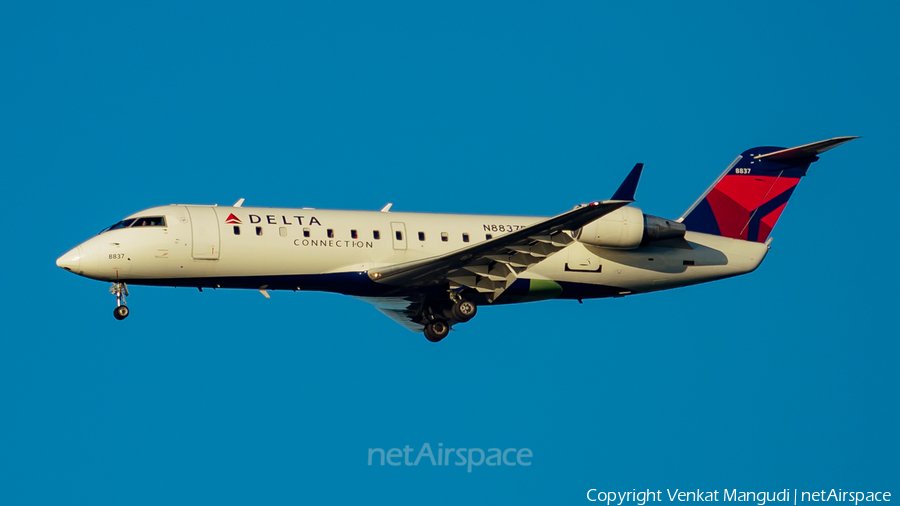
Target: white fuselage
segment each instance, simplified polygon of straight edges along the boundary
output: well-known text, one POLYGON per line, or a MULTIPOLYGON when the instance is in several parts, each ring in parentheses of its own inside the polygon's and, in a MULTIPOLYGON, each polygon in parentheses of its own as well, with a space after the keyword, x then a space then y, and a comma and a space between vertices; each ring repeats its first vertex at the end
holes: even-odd
MULTIPOLYGON (((140 284, 173 286, 334 291, 359 296, 385 296, 402 293, 403 287, 377 285, 365 273, 372 269, 431 257, 467 247, 545 219, 541 217, 347 211, 307 209, 170 205, 152 208, 133 214, 128 218, 165 217, 165 226, 134 226, 106 231, 82 243, 58 260, 59 266, 92 279, 140 284)), ((769 248, 764 244, 687 231, 684 241, 655 243, 630 250, 607 249, 575 242, 518 275, 518 290, 511 290, 497 303, 552 298, 585 298, 627 295, 695 284, 751 272, 760 264, 769 248)))

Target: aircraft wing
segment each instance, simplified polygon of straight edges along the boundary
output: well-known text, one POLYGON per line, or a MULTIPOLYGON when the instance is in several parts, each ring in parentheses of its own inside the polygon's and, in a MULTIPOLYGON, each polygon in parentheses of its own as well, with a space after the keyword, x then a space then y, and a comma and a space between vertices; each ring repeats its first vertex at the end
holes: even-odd
POLYGON ((492 302, 509 287, 520 273, 551 255, 561 250, 574 240, 565 231, 576 230, 634 201, 634 194, 644 164, 637 164, 610 200, 590 203, 532 225, 450 253, 415 261, 388 266, 372 270, 368 274, 373 281, 384 284, 414 288, 441 284, 449 281, 451 290, 466 288, 474 289, 485 296, 488 302, 492 302))
POLYGON ((395 297, 356 297, 357 299, 372 305, 382 313, 409 330, 416 332, 422 332, 424 328, 419 317, 422 310, 422 302, 411 298, 395 297))

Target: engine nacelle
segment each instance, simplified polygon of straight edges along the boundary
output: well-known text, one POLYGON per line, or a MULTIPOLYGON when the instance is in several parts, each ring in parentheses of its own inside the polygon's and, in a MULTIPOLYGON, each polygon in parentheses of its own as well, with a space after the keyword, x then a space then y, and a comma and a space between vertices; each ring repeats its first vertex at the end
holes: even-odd
POLYGON ((618 209, 586 225, 576 232, 575 239, 582 243, 609 248, 620 249, 631 249, 639 247, 642 241, 644 233, 644 224, 643 213, 639 208, 627 206, 618 209))
POLYGON ((685 237, 686 227, 681 223, 651 215, 644 215, 644 236, 642 244, 646 244, 653 241, 658 241, 670 239, 681 238, 685 237))
POLYGON ((612 249, 634 249, 644 244, 655 241, 678 238, 683 238, 685 234, 685 226, 674 221, 650 215, 645 215, 639 208, 627 206, 618 209, 602 217, 574 232, 573 237, 581 243, 612 249))

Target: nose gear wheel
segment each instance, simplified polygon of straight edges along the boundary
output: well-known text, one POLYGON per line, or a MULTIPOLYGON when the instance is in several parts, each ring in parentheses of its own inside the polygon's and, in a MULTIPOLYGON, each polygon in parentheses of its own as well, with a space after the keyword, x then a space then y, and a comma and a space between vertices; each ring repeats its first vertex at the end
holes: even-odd
POLYGON ((123 320, 128 316, 130 312, 127 306, 126 297, 129 294, 127 286, 124 282, 115 282, 110 288, 110 293, 116 296, 116 307, 113 312, 114 316, 117 320, 123 320))

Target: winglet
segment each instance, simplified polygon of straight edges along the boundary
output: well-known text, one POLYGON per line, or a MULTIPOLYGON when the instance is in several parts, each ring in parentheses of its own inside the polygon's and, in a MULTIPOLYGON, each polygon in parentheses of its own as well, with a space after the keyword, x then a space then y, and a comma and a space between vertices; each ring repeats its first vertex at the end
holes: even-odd
POLYGON ((634 201, 634 198, 637 187, 643 168, 643 163, 637 163, 613 195, 610 200, 615 201, 634 201))

